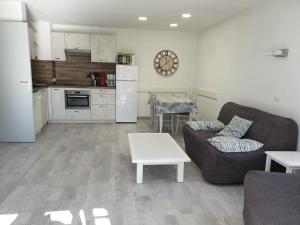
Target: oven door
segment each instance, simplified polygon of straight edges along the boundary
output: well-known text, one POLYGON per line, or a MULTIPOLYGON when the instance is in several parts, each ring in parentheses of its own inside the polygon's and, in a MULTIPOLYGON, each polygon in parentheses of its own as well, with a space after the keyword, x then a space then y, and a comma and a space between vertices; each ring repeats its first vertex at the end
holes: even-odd
POLYGON ((80 94, 66 94, 66 109, 90 109, 90 95, 80 94))

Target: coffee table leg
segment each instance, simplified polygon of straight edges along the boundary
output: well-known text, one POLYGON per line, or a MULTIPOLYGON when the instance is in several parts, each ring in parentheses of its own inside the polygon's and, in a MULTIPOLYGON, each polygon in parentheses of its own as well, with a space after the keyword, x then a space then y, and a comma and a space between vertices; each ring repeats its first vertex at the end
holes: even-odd
POLYGON ((269 173, 271 166, 271 159, 268 155, 266 159, 265 171, 268 171, 269 173))
POLYGON ((177 182, 183 182, 184 178, 184 163, 178 163, 177 166, 177 182))
POLYGON ((286 169, 286 173, 292 174, 293 173, 293 169, 291 167, 287 167, 286 169))
POLYGON ((159 117, 159 133, 162 133, 163 119, 163 115, 162 113, 159 117))
POLYGON ((137 164, 137 172, 136 183, 139 184, 143 183, 143 164, 137 164))

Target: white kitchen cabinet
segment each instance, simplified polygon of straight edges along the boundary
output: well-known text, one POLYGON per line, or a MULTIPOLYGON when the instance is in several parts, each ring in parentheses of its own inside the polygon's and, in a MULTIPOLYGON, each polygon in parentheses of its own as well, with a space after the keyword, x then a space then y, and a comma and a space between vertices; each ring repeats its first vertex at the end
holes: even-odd
POLYGON ((89 50, 91 49, 91 45, 90 36, 89 34, 69 33, 65 33, 65 39, 66 49, 74 49, 89 50))
POLYGON ((31 27, 28 28, 29 36, 29 41, 30 51, 30 55, 31 59, 35 59, 35 38, 34 29, 31 27))
POLYGON ((48 106, 48 88, 45 88, 40 90, 41 94, 41 102, 42 118, 42 123, 43 127, 47 123, 49 119, 48 106))
POLYGON ((111 34, 100 34, 98 35, 91 35, 91 61, 94 62, 108 62, 115 63, 116 61, 116 36, 111 34))
POLYGON ((64 88, 52 88, 51 91, 51 100, 52 116, 52 120, 65 120, 65 97, 64 88))
POLYGON ((66 47, 65 40, 65 34, 63 33, 56 32, 52 32, 51 37, 52 35, 52 59, 58 61, 65 61, 66 59, 65 51, 66 47))
POLYGON ((37 93, 33 93, 33 100, 34 122, 35 134, 39 133, 41 130, 43 126, 42 117, 42 96, 41 92, 35 92, 37 93))
POLYGON ((92 94, 91 100, 92 104, 115 104, 115 94, 112 94, 102 93, 100 94, 92 94))
POLYGON ((37 22, 33 22, 32 25, 34 28, 35 32, 35 55, 37 59, 42 60, 52 60, 51 41, 51 26, 49 22, 41 21, 37 22))
POLYGON ((92 116, 92 120, 109 121, 114 121, 115 119, 115 105, 92 105, 91 112, 92 116))
POLYGON ((67 109, 66 112, 66 120, 72 120, 87 121, 91 120, 91 111, 89 110, 72 109, 71 109, 67 109))

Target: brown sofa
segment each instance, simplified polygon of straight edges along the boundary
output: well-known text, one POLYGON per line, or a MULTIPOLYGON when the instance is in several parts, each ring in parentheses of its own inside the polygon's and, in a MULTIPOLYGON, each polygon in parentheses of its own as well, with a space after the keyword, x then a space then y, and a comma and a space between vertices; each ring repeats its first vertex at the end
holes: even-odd
POLYGON ((245 182, 244 217, 244 225, 293 225, 300 224, 300 175, 292 174, 272 173, 260 171, 251 171, 246 175, 245 182))
POLYGON ((264 144, 263 148, 256 151, 244 153, 224 153, 219 151, 208 143, 207 139, 215 136, 217 132, 205 131, 195 131, 186 125, 183 130, 186 152, 190 157, 200 168, 205 179, 210 182, 219 184, 242 183, 247 172, 251 170, 263 170, 265 166, 265 151, 291 151, 296 150, 298 134, 298 125, 291 119, 286 118, 270 114, 257 109, 243 106, 230 102, 224 105, 219 113, 218 120, 222 121, 224 124, 228 124, 235 114, 243 118, 254 121, 254 122, 244 137, 258 141, 264 144))

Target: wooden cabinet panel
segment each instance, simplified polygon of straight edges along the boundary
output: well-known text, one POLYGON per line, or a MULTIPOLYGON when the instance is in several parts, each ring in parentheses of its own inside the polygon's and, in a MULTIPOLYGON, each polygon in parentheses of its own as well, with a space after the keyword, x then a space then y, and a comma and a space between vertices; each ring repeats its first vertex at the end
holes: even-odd
POLYGON ((65 37, 66 49, 79 49, 86 50, 91 49, 90 36, 89 34, 85 34, 71 33, 65 33, 65 37))
POLYGON ((42 99, 41 100, 42 116, 42 122, 43 126, 47 123, 49 118, 48 109, 48 88, 45 88, 41 90, 41 95, 42 99))
POLYGON ((55 120, 65 120, 65 99, 64 88, 52 88, 52 119, 55 120))
POLYGON ((89 110, 85 110, 67 109, 66 112, 66 120, 77 120, 86 121, 91 120, 91 111, 89 110))
POLYGON ((111 121, 114 121, 115 119, 115 105, 92 105, 91 113, 92 117, 92 120, 111 121))
POLYGON ((102 94, 92 94, 91 101, 92 106, 94 104, 115 104, 115 95, 111 94, 107 94, 103 93, 104 94, 100 93, 102 94))
POLYGON ((106 34, 103 34, 99 35, 91 35, 91 61, 94 62, 108 62, 115 63, 116 61, 116 36, 114 35, 106 34))
POLYGON ((66 46, 65 43, 65 34, 63 33, 52 32, 52 56, 53 60, 59 60, 64 61, 66 60, 65 51, 66 46))

